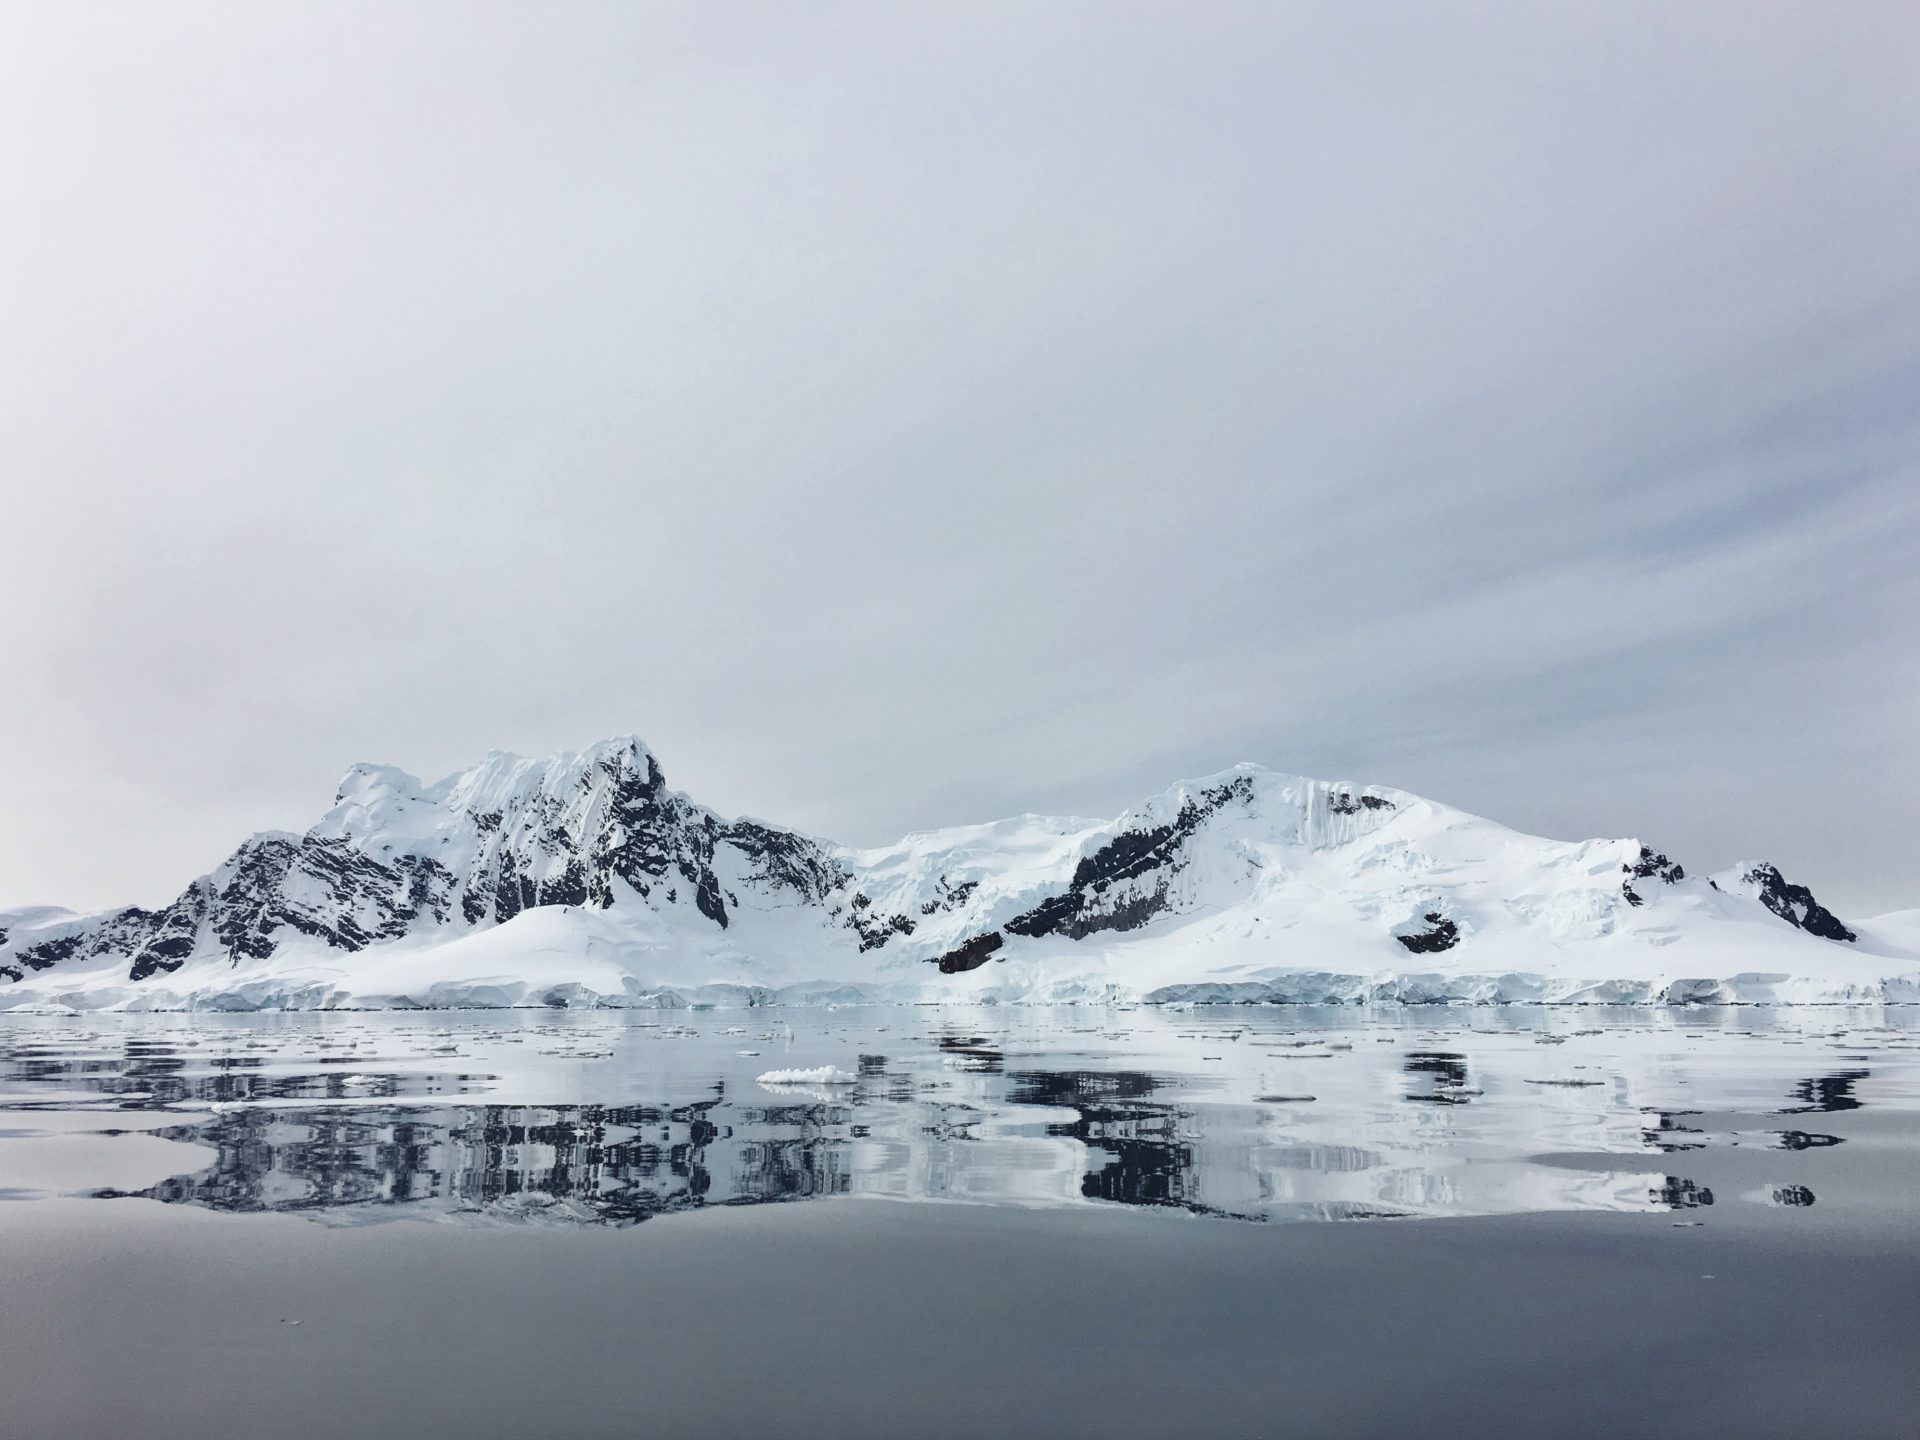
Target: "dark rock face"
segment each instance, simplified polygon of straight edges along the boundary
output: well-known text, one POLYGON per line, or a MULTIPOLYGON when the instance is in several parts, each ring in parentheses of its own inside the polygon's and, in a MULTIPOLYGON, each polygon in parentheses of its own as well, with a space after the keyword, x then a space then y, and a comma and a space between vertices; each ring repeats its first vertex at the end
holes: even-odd
POLYGON ((38 971, 49 968, 82 952, 86 944, 87 937, 82 934, 71 934, 50 939, 22 949, 15 958, 30 970, 38 971))
POLYGON ((1391 811, 1396 808, 1395 803, 1380 796, 1364 795, 1356 796, 1347 792, 1336 792, 1330 798, 1330 807, 1334 813, 1346 815, 1359 813, 1362 809, 1391 811))
POLYGON ((1429 911, 1424 916, 1426 929, 1410 933, 1398 934, 1394 937, 1409 951, 1415 953, 1437 953, 1453 948, 1460 940, 1457 924, 1439 911, 1429 911))
POLYGON ((1761 864, 1748 871, 1743 878, 1746 883, 1756 886, 1761 903, 1776 915, 1808 933, 1831 941, 1854 942, 1858 937, 1828 909, 1819 904, 1808 887, 1787 882, 1778 869, 1770 864, 1761 864))
POLYGON ((1033 937, 1058 934, 1076 940, 1101 931, 1137 929, 1169 907, 1168 880, 1187 866, 1182 844, 1204 821, 1231 803, 1248 803, 1254 794, 1251 780, 1243 776, 1204 791, 1186 801, 1171 822, 1122 832, 1079 862, 1067 889, 1006 922, 1005 929, 1018 936, 1033 937), (1141 880, 1150 875, 1158 876, 1154 889, 1113 896, 1108 893, 1120 882, 1141 880))
MULTIPOLYGON (((607 907, 616 899, 615 881, 675 904, 683 887, 701 915, 724 929, 736 900, 723 873, 768 894, 823 905, 849 878, 816 841, 750 821, 727 823, 668 789, 655 759, 637 746, 606 753, 564 793, 540 785, 523 789, 501 807, 451 814, 467 831, 468 854, 458 871, 428 854, 392 853, 377 841, 329 835, 262 835, 246 843, 212 876, 202 877, 162 911, 130 908, 56 928, 51 936, 17 952, 0 971, 7 979, 75 960, 125 956, 129 980, 140 981, 176 970, 193 954, 221 954, 233 962, 269 957, 293 934, 351 953, 424 927, 504 921, 530 908, 559 905, 607 907)), ((913 930, 906 917, 892 917, 870 943, 913 930)))
MULTIPOLYGON (((1078 859, 1069 878, 1038 884, 1004 907, 975 905, 978 882, 940 875, 929 889, 923 875, 898 889, 890 879, 861 890, 834 852, 805 836, 750 820, 726 821, 669 789, 657 761, 637 741, 621 741, 547 763, 498 757, 432 788, 387 767, 360 767, 343 784, 334 812, 307 834, 259 834, 160 910, 136 907, 19 930, 14 914, 0 930, 0 985, 57 967, 89 963, 140 982, 223 959, 234 966, 270 958, 292 942, 347 954, 422 932, 497 924, 542 907, 606 908, 638 898, 657 909, 680 907, 675 923, 731 928, 741 911, 799 910, 864 953, 912 938, 915 957, 952 946, 928 961, 948 975, 977 969, 1017 937, 1080 940, 1106 932, 1134 932, 1170 911, 1192 887, 1179 879, 1194 862, 1196 833, 1223 809, 1254 806, 1257 779, 1244 771, 1182 793, 1180 803, 1114 832, 1078 859)), ((1769 865, 1745 875, 1772 913, 1820 938, 1852 942, 1854 932, 1769 865)), ((1408 952, 1427 955, 1452 949, 1464 937, 1435 898, 1435 907, 1394 934, 1408 952)), ((1683 868, 1644 845, 1622 871, 1621 892, 1630 904, 1644 904, 1644 886, 1681 881, 1683 868)), ((1397 802, 1345 788, 1321 789, 1332 815, 1385 817, 1397 802)), ((1339 844, 1374 825, 1364 820, 1329 828, 1339 844)), ((1236 846, 1207 852, 1241 857, 1236 846)))
POLYGON ((955 884, 943 874, 936 883, 936 896, 921 905, 921 915, 926 916, 962 907, 978 888, 978 881, 968 881, 955 884))
POLYGON ((1633 881, 1657 879, 1670 885, 1685 878, 1684 867, 1670 860, 1664 853, 1658 853, 1643 844, 1638 859, 1635 863, 1621 867, 1625 877, 1622 882, 1622 894, 1630 904, 1637 907, 1644 903, 1644 897, 1635 890, 1633 881))
POLYGON ((861 891, 851 897, 846 923, 859 935, 859 949, 863 952, 884 946, 894 935, 912 935, 916 923, 907 916, 898 914, 882 915, 873 910, 870 898, 861 891))
POLYGON ((201 928, 212 907, 212 886, 205 880, 200 880, 165 910, 145 916, 147 932, 144 941, 134 954, 129 977, 136 980, 178 969, 193 952, 201 928))
POLYGON ((774 829, 743 819, 721 829, 720 842, 732 847, 753 862, 750 878, 770 888, 783 888, 812 903, 824 902, 835 889, 845 884, 849 877, 813 842, 793 833, 774 829))
MULTIPOLYGON (((1204 821, 1229 804, 1250 802, 1254 793, 1252 781, 1242 775, 1188 799, 1170 822, 1121 832, 1079 861, 1067 887, 1004 923, 1004 931, 1019 937, 1058 935, 1077 940, 1102 931, 1127 931, 1139 928, 1171 906, 1169 880, 1189 863, 1182 846, 1204 821)), ((973 937, 932 961, 947 975, 976 969, 1006 942, 996 930, 973 937)), ((970 882, 948 890, 942 879, 943 901, 922 913, 962 905, 975 886, 970 882)))
MULTIPOLYGON (((1123 831, 1080 860, 1067 887, 1004 923, 1004 931, 1023 938, 1057 935, 1076 940, 1101 932, 1137 930, 1171 907, 1169 881, 1190 863, 1183 844, 1207 819, 1229 805, 1252 801, 1253 781, 1242 775, 1189 797, 1170 822, 1123 831)), ((944 974, 955 974, 977 968, 1005 943, 997 930, 973 937, 934 960, 944 974)), ((962 904, 973 888, 972 883, 953 888, 951 905, 962 904)))
POLYGON ((28 970, 40 971, 68 961, 90 959, 109 955, 128 958, 130 977, 139 979, 177 969, 193 951, 199 929, 211 903, 211 883, 205 878, 195 882, 183 895, 159 912, 132 906, 93 920, 78 920, 60 928, 60 933, 17 952, 14 959, 28 970))
POLYGON ((1004 946, 1004 937, 996 930, 968 940, 961 945, 937 958, 934 962, 943 974, 963 973, 980 967, 1004 946))
POLYGON ((444 924, 452 910, 454 875, 432 858, 403 855, 386 864, 342 839, 309 837, 263 837, 242 847, 228 864, 232 876, 214 893, 208 914, 218 947, 231 958, 264 958, 275 952, 277 932, 284 927, 348 952, 404 935, 422 916, 444 924), (319 904, 292 896, 317 894, 326 898, 319 904))

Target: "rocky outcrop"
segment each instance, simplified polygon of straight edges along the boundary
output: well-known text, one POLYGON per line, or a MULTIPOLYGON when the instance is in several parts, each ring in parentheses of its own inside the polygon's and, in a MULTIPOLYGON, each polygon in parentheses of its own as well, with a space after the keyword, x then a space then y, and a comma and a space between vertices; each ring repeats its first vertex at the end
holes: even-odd
POLYGON ((1350 815, 1359 813, 1363 810, 1390 811, 1397 808, 1392 801, 1380 796, 1365 793, 1357 795, 1346 791, 1336 791, 1329 798, 1329 807, 1335 814, 1350 815))
POLYGON ((1005 945, 1004 937, 999 932, 990 932, 970 939, 952 950, 939 956, 933 961, 943 974, 963 973, 975 969, 984 964, 1005 945))
POLYGON ((1432 910, 1424 913, 1422 926, 1396 932, 1395 939, 1410 952, 1418 954, 1444 952, 1459 943, 1460 933, 1457 924, 1440 911, 1432 910))
POLYGON ((1101 931, 1137 929, 1168 908, 1168 881, 1187 866, 1183 845, 1207 819, 1232 802, 1247 803, 1252 797, 1252 779, 1241 776, 1187 798, 1171 820, 1160 824, 1124 830, 1078 862, 1067 889, 1006 922, 1006 931, 1025 938, 1059 934, 1076 940, 1101 931))
MULTIPOLYGON (((1310 780, 1246 766, 1172 787, 1111 824, 1037 816, 914 834, 893 846, 855 852, 753 819, 726 820, 671 788, 651 751, 631 737, 541 761, 500 754, 432 785, 387 766, 357 765, 342 779, 331 809, 307 832, 258 834, 163 908, 128 907, 83 918, 54 907, 0 911, 0 987, 24 985, 16 1005, 387 1004, 643 1003, 696 993, 857 995, 863 985, 996 997, 1042 993, 1079 1000, 1148 994, 1190 1002, 1543 1000, 1569 996, 1593 1003, 1707 1003, 1795 996, 1793 950, 1832 953, 1795 933, 1851 942, 1855 932, 1769 865, 1719 877, 1720 898, 1663 853, 1634 841, 1557 842, 1523 835, 1405 793, 1310 780), (1591 941, 1648 949, 1717 929, 1736 942, 1741 972, 1658 966, 1629 981, 1610 971, 1534 973, 1535 954, 1568 956, 1591 941), (410 958, 389 975, 378 960, 343 966, 341 958, 399 942, 410 958), (418 957, 444 939, 447 970, 418 957), (1406 956, 1442 956, 1431 968, 1403 969, 1406 956)), ((1847 996, 1920 994, 1920 979, 1887 972, 1820 991, 1847 996)))
MULTIPOLYGON (((381 767, 355 767, 341 786, 334 811, 308 834, 265 833, 243 844, 218 870, 193 882, 174 903, 156 912, 134 907, 65 924, 17 949, 0 974, 39 971, 76 961, 123 956, 133 982, 174 971, 193 956, 217 956, 234 965, 270 957, 292 937, 304 937, 346 954, 415 933, 498 923, 542 906, 610 907, 624 888, 644 901, 689 906, 722 930, 743 886, 763 902, 825 906, 849 879, 819 842, 751 820, 727 822, 667 788, 659 765, 645 747, 630 739, 596 747, 572 765, 522 766, 443 796, 409 791, 417 782, 381 767), (401 828, 426 816, 422 834, 401 828)), ((871 944, 912 926, 909 920, 878 928, 856 909, 845 922, 871 944)))
POLYGON ((1622 882, 1622 894, 1630 904, 1637 907, 1645 903, 1644 898, 1634 885, 1634 881, 1657 881, 1671 885, 1685 879, 1685 868, 1673 862, 1663 853, 1658 853, 1642 844, 1637 861, 1620 866, 1625 876, 1622 882))
POLYGON ((1774 865, 1763 863, 1748 868, 1740 877, 1744 886, 1775 915, 1808 933, 1827 940, 1850 943, 1857 941, 1857 935, 1829 910, 1818 902, 1807 886, 1789 883, 1774 865))

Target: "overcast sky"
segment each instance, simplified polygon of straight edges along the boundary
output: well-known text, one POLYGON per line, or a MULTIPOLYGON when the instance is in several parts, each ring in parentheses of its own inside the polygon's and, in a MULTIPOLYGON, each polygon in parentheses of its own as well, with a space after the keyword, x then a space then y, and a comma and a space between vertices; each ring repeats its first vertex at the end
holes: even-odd
POLYGON ((1091 4, 129 5, 19 2, 0 9, 0 904, 163 902, 255 829, 312 824, 349 762, 379 759, 436 777, 499 747, 537 755, 638 731, 695 798, 855 843, 1028 809, 1109 816, 1175 780, 1247 759, 1311 775, 1395 784, 1551 836, 1638 835, 1702 871, 1764 855, 1849 915, 1920 902, 1920 5, 1091 4))

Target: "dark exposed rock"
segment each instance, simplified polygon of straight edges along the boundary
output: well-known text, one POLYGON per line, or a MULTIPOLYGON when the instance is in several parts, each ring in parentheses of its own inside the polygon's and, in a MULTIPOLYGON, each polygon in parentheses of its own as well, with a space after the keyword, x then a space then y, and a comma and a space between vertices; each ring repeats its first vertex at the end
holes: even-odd
MULTIPOLYGON (((837 904, 852 878, 824 848, 808 838, 748 820, 726 823, 667 788, 661 769, 644 747, 629 745, 600 754, 562 790, 531 786, 454 815, 468 825, 457 869, 431 856, 367 844, 339 834, 263 835, 243 845, 213 877, 203 878, 162 911, 130 909, 76 923, 11 956, 2 976, 94 956, 125 956, 130 979, 144 980, 177 968, 194 954, 221 955, 233 961, 265 959, 295 935, 351 953, 429 927, 501 923, 538 906, 611 906, 624 885, 642 897, 677 906, 684 890, 702 917, 725 929, 740 901, 720 877, 737 875, 760 890, 823 906, 870 951, 916 931, 913 915, 881 912, 864 893, 837 904)), ((1241 776, 1192 797, 1169 822, 1122 832, 1080 861, 1065 893, 1045 899, 1007 927, 1014 933, 1084 935, 1137 928, 1169 906, 1168 879, 1186 865, 1182 844, 1210 813, 1253 794, 1251 780, 1241 776)), ((997 930, 961 944, 939 962, 950 973, 979 964, 1006 942, 997 930)), ((966 906, 978 883, 940 878, 936 895, 919 907, 926 916, 966 906)))
POLYGON ((450 913, 453 878, 444 866, 428 858, 404 855, 388 865, 343 840, 310 835, 301 837, 269 837, 242 848, 232 863, 233 876, 213 899, 213 931, 221 949, 234 959, 271 955, 283 927, 349 952, 406 934, 414 921, 423 916, 442 924, 450 913), (297 897, 317 893, 327 897, 321 904, 297 897))
POLYGON ((1048 899, 1009 921, 1006 928, 1015 935, 1030 937, 1046 935, 1067 929, 1073 922, 1083 902, 1079 895, 1069 892, 1048 899))
POLYGON ((914 921, 902 914, 883 915, 873 910, 871 898, 861 892, 855 892, 849 903, 849 911, 846 923, 859 935, 859 948, 862 952, 884 946, 894 935, 911 935, 916 927, 914 921))
POLYGON ((1657 879, 1669 884, 1677 883, 1685 878, 1684 867, 1670 860, 1664 853, 1655 852, 1649 847, 1642 844, 1637 862, 1622 865, 1621 869, 1626 877, 1622 882, 1622 895, 1635 908, 1644 904, 1644 898, 1633 886, 1633 880, 1657 879))
POLYGON ((1633 877, 1642 879, 1658 878, 1669 884, 1685 879, 1684 867, 1670 860, 1664 853, 1656 853, 1649 847, 1642 845, 1638 859, 1634 864, 1622 867, 1633 877))
POLYGON ((1078 940, 1099 931, 1137 929, 1170 907, 1168 879, 1186 867, 1182 844, 1207 819, 1229 804, 1250 802, 1253 792, 1251 778, 1240 776, 1188 798, 1170 822, 1122 832, 1079 861, 1067 889, 1006 922, 1005 930, 1027 938, 1055 934, 1078 940), (1151 890, 1108 899, 1109 890, 1122 882, 1136 881, 1158 871, 1160 876, 1151 890))
POLYGON ((721 831, 720 842, 733 846, 753 862, 752 878, 770 886, 787 888, 802 899, 817 903, 825 900, 830 893, 847 882, 849 876, 814 842, 798 835, 744 820, 735 822, 721 831))
MULTIPOLYGON (((535 788, 465 815, 471 847, 459 874, 433 856, 378 849, 338 835, 262 835, 244 844, 214 876, 203 878, 159 912, 132 907, 65 927, 12 956, 0 975, 8 977, 78 959, 110 955, 127 957, 129 979, 144 980, 177 968, 194 953, 223 955, 233 961, 270 957, 289 935, 301 935, 347 953, 402 936, 419 927, 502 922, 536 906, 611 906, 620 882, 646 897, 664 880, 667 902, 676 903, 683 884, 701 915, 724 929, 735 901, 722 883, 716 855, 730 849, 726 872, 803 902, 823 903, 848 877, 818 842, 751 821, 725 823, 668 789, 656 761, 638 745, 604 753, 565 794, 535 788), (581 793, 597 787, 605 797, 581 802, 581 793)), ((871 922, 862 937, 874 945, 913 929, 905 916, 871 922)))
POLYGON ((977 881, 966 881, 955 885, 944 875, 937 880, 935 897, 923 903, 921 907, 921 915, 926 916, 963 906, 979 886, 977 881))
POLYGON ((724 928, 728 925, 727 913, 720 895, 717 880, 709 870, 700 876, 695 897, 696 905, 700 912, 724 928))
POLYGON ((1382 797, 1366 794, 1356 796, 1349 792, 1332 792, 1329 803, 1333 813, 1347 815, 1359 813, 1361 809, 1374 810, 1392 810, 1396 808, 1393 802, 1382 797))
POLYGON ((988 959, 1004 946, 1004 937, 996 931, 969 939, 959 946, 938 957, 934 962, 943 974, 955 974, 973 970, 986 963, 988 959))
POLYGON ((1836 942, 1855 942, 1858 936, 1829 910, 1819 904, 1808 887, 1789 883, 1775 866, 1763 863, 1752 868, 1743 877, 1744 882, 1757 888, 1757 897, 1772 913, 1812 935, 1836 942))
POLYGON ((44 970, 79 953, 86 942, 85 935, 75 934, 47 940, 25 948, 18 952, 16 959, 30 970, 44 970))
POLYGON ((1396 934, 1395 938, 1409 951, 1415 953, 1438 953, 1454 947, 1460 939, 1457 924, 1439 911, 1429 911, 1423 916, 1427 928, 1415 932, 1396 934))
POLYGON ((194 883, 184 894, 163 910, 150 914, 143 913, 146 935, 133 955, 129 977, 137 980, 178 969, 193 952, 213 902, 213 889, 210 881, 203 879, 194 883))
MULTIPOLYGON (((0 933, 0 982, 67 964, 106 960, 137 982, 165 974, 192 960, 259 961, 295 940, 349 953, 422 931, 500 923, 540 907, 610 907, 632 893, 657 908, 688 902, 706 922, 726 930, 745 908, 815 907, 822 923, 849 930, 863 952, 898 943, 937 914, 968 911, 980 885, 942 876, 901 898, 890 881, 877 903, 827 848, 804 836, 750 820, 726 822, 669 789, 657 762, 638 742, 615 742, 559 766, 497 758, 429 796, 409 793, 410 778, 382 766, 355 769, 336 796, 342 810, 305 835, 258 835, 162 909, 133 908, 38 925, 29 935, 0 933), (427 827, 381 822, 418 804, 435 810, 427 827)), ((1003 921, 998 903, 974 923, 945 923, 941 935, 974 933, 931 961, 950 974, 979 967, 1014 936, 1070 938, 1139 930, 1180 903, 1195 833, 1221 809, 1254 801, 1256 778, 1245 772, 1188 792, 1177 807, 1113 832, 1076 860, 1070 878, 1034 887, 1024 910, 1003 921)), ((1854 932, 1769 865, 1744 876, 1775 914, 1823 939, 1853 940, 1854 932)), ((1463 938, 1438 902, 1394 936, 1411 954, 1446 952, 1463 938)), ((1643 904, 1645 885, 1680 881, 1683 868, 1645 846, 1621 872, 1626 901, 1643 904)), ((1346 816, 1395 811, 1395 801, 1340 788, 1322 791, 1331 813, 1346 816)), ((1221 850, 1256 869, 1262 858, 1250 847, 1221 850)))

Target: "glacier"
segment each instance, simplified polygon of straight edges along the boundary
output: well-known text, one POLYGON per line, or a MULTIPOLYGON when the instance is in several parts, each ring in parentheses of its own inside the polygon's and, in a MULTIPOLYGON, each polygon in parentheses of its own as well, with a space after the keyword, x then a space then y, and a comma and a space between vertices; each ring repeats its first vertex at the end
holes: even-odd
POLYGON ((51 906, 0 912, 0 1010, 213 1010, 595 1006, 662 1008, 881 1003, 1911 1003, 1920 1001, 1920 911, 1846 922, 1765 861, 1701 876, 1636 838, 1567 842, 1536 837, 1391 787, 1307 779, 1249 764, 1175 785, 1110 821, 1031 815, 910 835, 889 847, 854 849, 751 818, 726 819, 669 787, 654 752, 631 735, 542 760, 501 753, 431 785, 388 765, 354 765, 330 808, 306 833, 257 833, 168 905, 79 915, 51 906))

